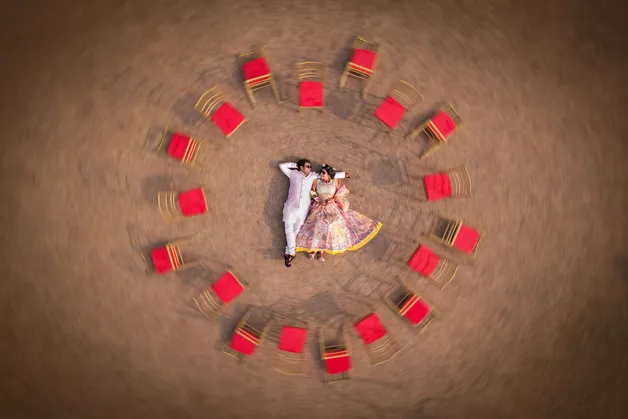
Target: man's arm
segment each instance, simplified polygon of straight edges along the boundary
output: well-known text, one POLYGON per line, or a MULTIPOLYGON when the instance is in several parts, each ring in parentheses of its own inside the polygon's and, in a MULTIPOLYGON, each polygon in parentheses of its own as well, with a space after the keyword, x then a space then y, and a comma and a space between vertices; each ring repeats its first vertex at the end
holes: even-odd
POLYGON ((279 166, 280 170, 287 176, 290 177, 292 170, 297 168, 297 164, 293 162, 287 162, 283 163, 280 163, 279 166))

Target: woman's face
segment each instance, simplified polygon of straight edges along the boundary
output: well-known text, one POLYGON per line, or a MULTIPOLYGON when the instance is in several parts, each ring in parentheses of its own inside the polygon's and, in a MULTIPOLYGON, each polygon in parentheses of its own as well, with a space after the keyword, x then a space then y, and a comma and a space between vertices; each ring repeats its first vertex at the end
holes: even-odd
POLYGON ((326 170, 322 170, 320 175, 321 179, 322 180, 326 182, 330 181, 331 178, 330 177, 326 170))

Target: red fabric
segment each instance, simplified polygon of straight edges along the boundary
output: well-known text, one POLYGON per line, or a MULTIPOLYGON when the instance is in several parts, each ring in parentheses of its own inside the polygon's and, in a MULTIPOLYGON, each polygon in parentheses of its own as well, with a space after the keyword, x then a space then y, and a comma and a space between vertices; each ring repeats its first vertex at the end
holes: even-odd
POLYGON ((392 97, 391 96, 387 96, 383 103, 379 106, 375 112, 375 116, 388 126, 392 128, 395 128, 402 118, 406 111, 402 104, 392 97))
MULTIPOLYGON (((267 62, 265 58, 262 57, 249 61, 243 65, 243 71, 245 80, 248 81, 255 78, 263 76, 270 76, 270 69, 267 62)), ((270 77, 266 77, 260 79, 253 82, 255 84, 259 82, 264 81, 270 77)))
POLYGON ((370 344, 375 342, 381 338, 386 335, 386 330, 382 324, 377 314, 376 313, 372 313, 355 324, 354 326, 358 334, 364 342, 366 344, 370 344))
POLYGON ((324 91, 322 82, 312 81, 302 81, 299 85, 299 91, 300 95, 299 100, 299 105, 303 107, 319 107, 323 106, 324 100, 324 91))
POLYGON ((245 117, 229 102, 225 102, 212 114, 211 119, 220 130, 227 136, 234 132, 244 121, 245 117))
POLYGON ((471 254, 473 251, 480 237, 480 233, 476 230, 469 226, 461 225, 457 235, 453 244, 453 247, 466 253, 471 254))
POLYGON ((424 245, 420 245, 419 247, 408 263, 409 267, 428 278, 435 269, 438 264, 440 259, 434 252, 424 245))
POLYGON ((212 286, 212 288, 217 297, 224 303, 227 304, 233 300, 243 292, 244 288, 234 276, 229 272, 225 272, 212 286))
POLYGON ((437 173, 426 175, 423 179, 426 191, 428 201, 433 201, 444 198, 452 196, 452 187, 450 178, 447 173, 437 173))
POLYGON ((413 297, 414 301, 412 307, 404 314, 405 318, 409 320, 413 325, 419 324, 425 317, 429 313, 430 309, 428 305, 422 300, 417 297, 413 297))
POLYGON ((183 160, 185 155, 188 148, 188 144, 191 140, 191 138, 181 133, 175 133, 172 137, 171 141, 168 148, 168 154, 175 158, 179 160, 183 160))
POLYGON ((309 330, 301 328, 286 326, 282 326, 279 345, 279 349, 284 351, 296 353, 302 353, 304 348, 308 331, 309 330))
POLYGON ((352 57, 349 63, 363 67, 357 70, 366 71, 371 73, 374 67, 377 58, 377 54, 371 51, 362 49, 355 49, 352 57))
POLYGON ((249 356, 253 354, 257 346, 257 344, 253 342, 242 334, 241 335, 239 329, 232 337, 231 344, 231 348, 236 351, 249 356))
POLYGON ((205 213, 207 209, 206 199, 202 188, 197 188, 183 192, 178 195, 179 203, 180 208, 183 215, 188 216, 205 213))
POLYGON ((163 247, 155 249, 151 250, 151 255, 156 271, 161 274, 169 272, 173 270, 172 262, 169 255, 169 251, 167 247, 163 247))
POLYGON ((435 126, 440 133, 436 132, 435 133, 443 142, 456 128, 455 122, 453 120, 445 111, 441 111, 431 119, 431 123, 435 126))
POLYGON ((345 355, 338 357, 324 360, 326 370, 328 374, 337 374, 345 372, 350 370, 351 366, 351 359, 349 355, 345 353, 345 355))

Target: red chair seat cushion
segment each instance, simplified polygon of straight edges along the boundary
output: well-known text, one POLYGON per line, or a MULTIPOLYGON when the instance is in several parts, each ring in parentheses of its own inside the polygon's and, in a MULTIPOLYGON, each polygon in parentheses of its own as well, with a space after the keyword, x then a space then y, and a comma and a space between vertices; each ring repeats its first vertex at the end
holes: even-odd
POLYGON ((244 288, 231 272, 226 272, 212 285, 212 289, 218 298, 225 304, 227 304, 233 300, 243 292, 244 288))
POLYGON ((353 54, 350 60, 350 68, 367 74, 371 74, 373 70, 377 58, 377 54, 372 51, 361 49, 355 49, 353 54))
POLYGON ((174 158, 178 160, 187 161, 191 156, 194 147, 196 142, 192 140, 189 136, 181 133, 175 133, 172 137, 171 141, 168 148, 168 154, 174 158))
POLYGON ((377 314, 376 313, 372 313, 356 323, 354 326, 358 334, 361 338, 365 344, 370 344, 375 342, 381 338, 386 335, 386 330, 382 324, 377 314))
POLYGON ((280 337, 279 348, 280 350, 295 353, 302 353, 304 348, 308 331, 307 329, 295 327, 286 326, 282 326, 280 337))
POLYGON ((423 179, 427 197, 428 201, 433 201, 452 196, 452 187, 450 178, 447 173, 437 173, 426 175, 423 179))
POLYGON ((395 128, 400 121, 403 117, 406 111, 402 104, 392 97, 388 96, 378 108, 375 112, 375 116, 379 119, 385 124, 391 128, 395 128))
POLYGON ((178 268, 180 265, 179 259, 176 250, 171 246, 168 245, 163 247, 151 250, 151 256, 156 272, 160 274, 164 274, 178 268))
POLYGON ((426 277, 430 276, 438 265, 440 258, 430 249, 424 245, 421 245, 417 250, 408 263, 409 267, 426 277))
POLYGON ((323 83, 315 81, 302 81, 299 85, 299 105, 302 107, 322 107, 324 102, 324 94, 323 83))
POLYGON ((212 114, 211 119, 218 128, 222 131, 224 135, 228 136, 231 134, 244 122, 245 118, 231 103, 225 102, 212 114))
POLYGON ((428 122, 428 126, 440 141, 445 141, 448 136, 456 129, 456 125, 452 118, 444 111, 440 111, 438 114, 431 118, 430 122, 428 122))
POLYGON ((243 72, 245 81, 249 82, 252 84, 257 84, 266 80, 270 78, 270 69, 268 64, 265 58, 261 57, 256 59, 249 61, 243 65, 243 72))
POLYGON ((405 318, 409 320, 413 325, 419 324, 425 317, 429 313, 430 309, 426 302, 415 295, 410 298, 404 305, 405 306, 400 309, 405 318))
POLYGON ((249 356, 253 354, 259 342, 256 338, 252 336, 247 332, 240 329, 233 334, 230 347, 234 350, 245 355, 249 356))
POLYGON ((333 357, 324 359, 325 366, 327 374, 337 374, 349 371, 351 368, 351 358, 348 353, 342 351, 345 353, 333 357))
POLYGON ((183 192, 178 195, 179 204, 181 212, 184 216, 190 216, 205 213, 207 209, 207 205, 206 198, 204 192, 202 188, 197 188, 183 192))
POLYGON ((480 237, 480 233, 472 227, 461 225, 453 244, 453 247, 466 253, 471 254, 475 248, 477 244, 480 237))

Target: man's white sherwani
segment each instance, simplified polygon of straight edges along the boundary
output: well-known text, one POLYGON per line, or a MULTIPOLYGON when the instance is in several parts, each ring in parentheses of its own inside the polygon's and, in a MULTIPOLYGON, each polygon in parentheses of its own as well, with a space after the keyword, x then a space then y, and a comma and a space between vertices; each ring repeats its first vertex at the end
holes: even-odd
MULTIPOLYGON (((297 168, 297 164, 293 162, 279 163, 280 170, 290 179, 290 183, 288 197, 284 205, 283 214, 283 220, 285 228, 286 239, 287 245, 285 250, 285 254, 290 255, 295 255, 296 251, 296 237, 307 217, 310 207, 311 202, 310 193, 314 180, 320 177, 319 173, 313 172, 306 176, 299 170, 292 170, 297 168)), ((345 178, 345 172, 337 172, 335 178, 345 178)))

